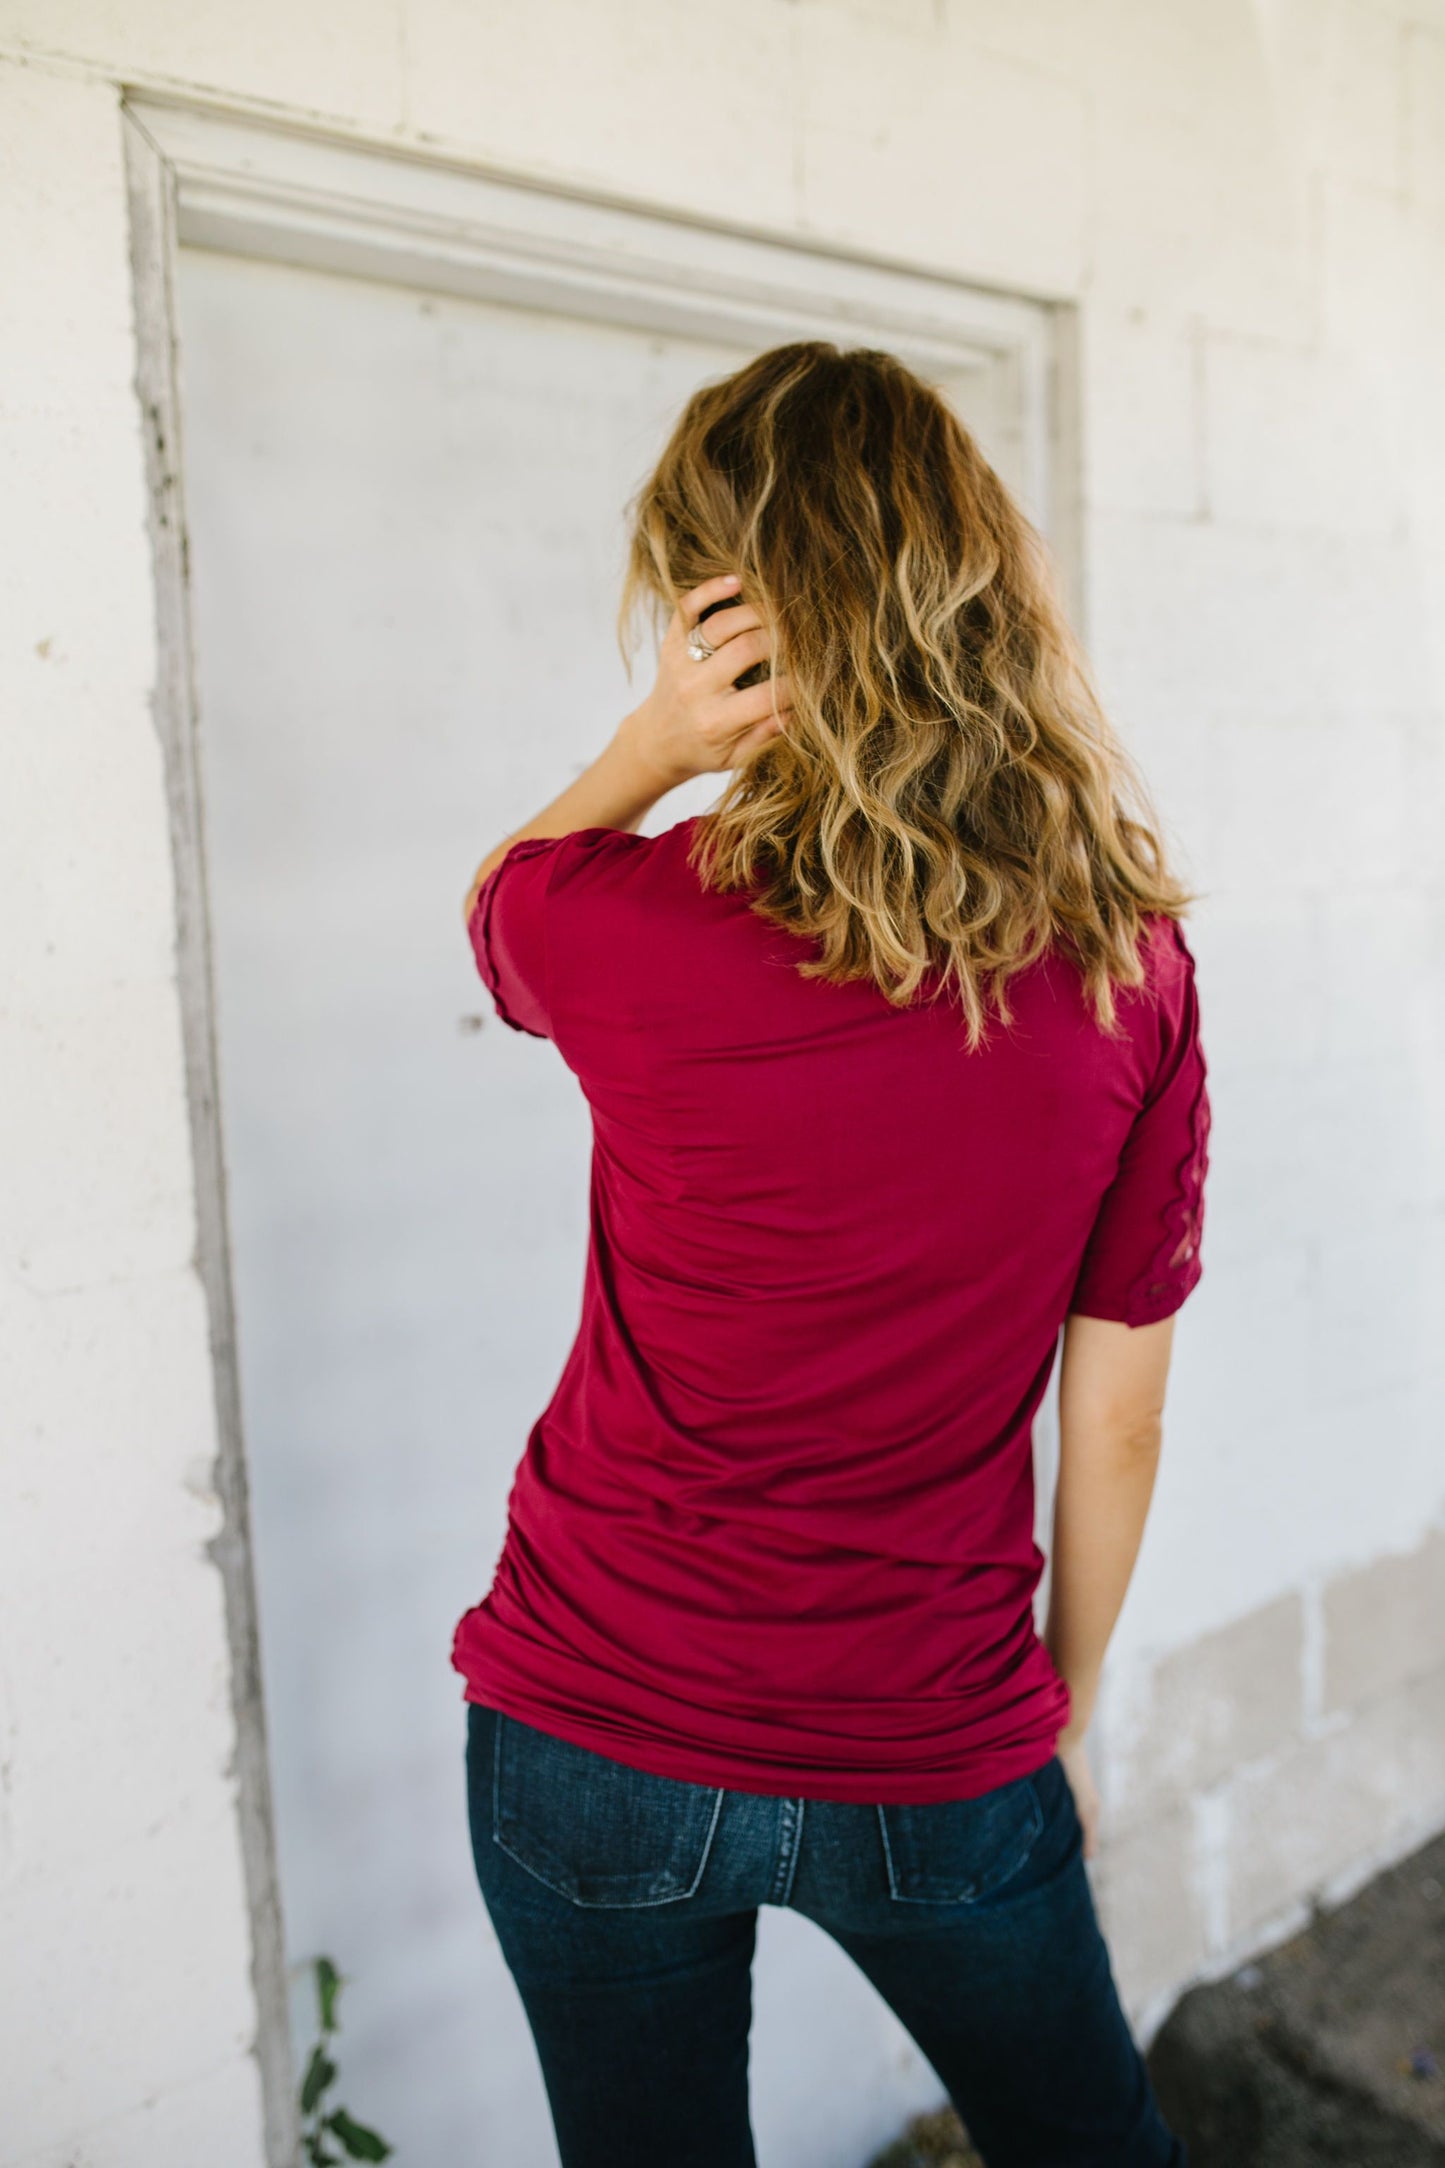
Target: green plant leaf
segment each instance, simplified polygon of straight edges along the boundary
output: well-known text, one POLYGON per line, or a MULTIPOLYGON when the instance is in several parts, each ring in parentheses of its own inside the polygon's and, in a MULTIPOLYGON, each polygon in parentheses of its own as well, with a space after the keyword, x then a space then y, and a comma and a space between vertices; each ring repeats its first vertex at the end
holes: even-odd
POLYGON ((330 2033, 336 2029, 335 2007, 341 1983, 340 1977, 332 1960, 328 1957, 322 1956, 316 1960, 315 1969, 321 2027, 323 2032, 330 2033))
POLYGON ((384 2161, 394 2149, 374 2131, 352 2119, 344 2109, 338 2109, 327 2118, 327 2127, 335 2133, 352 2159, 375 2162, 384 2161))
POLYGON ((320 2133, 311 2133, 306 2140, 307 2159, 317 2168, 339 2168, 343 2158, 325 2145, 320 2133))
POLYGON ((310 2114, 337 2075, 337 2066, 328 2058, 323 2043, 318 2043, 312 2052, 301 2087, 300 2103, 303 2114, 310 2114))

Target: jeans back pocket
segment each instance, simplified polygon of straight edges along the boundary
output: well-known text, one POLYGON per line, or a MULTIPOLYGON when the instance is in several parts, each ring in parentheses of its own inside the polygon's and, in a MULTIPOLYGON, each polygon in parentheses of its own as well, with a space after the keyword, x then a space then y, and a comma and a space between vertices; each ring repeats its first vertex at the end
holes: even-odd
POLYGON ((924 1804, 877 1805, 889 1894, 900 1902, 955 1904, 976 1902, 998 1890, 1023 1867, 1044 1826, 1044 1813, 1032 1779, 1024 1776, 972 1798, 924 1804))
POLYGON ((624 1907, 659 1905, 692 1896, 700 1883, 722 1807, 723 1789, 642 1772, 499 1712, 496 1719, 493 1773, 493 1834, 498 1846, 529 1873, 580 1907, 624 1907))

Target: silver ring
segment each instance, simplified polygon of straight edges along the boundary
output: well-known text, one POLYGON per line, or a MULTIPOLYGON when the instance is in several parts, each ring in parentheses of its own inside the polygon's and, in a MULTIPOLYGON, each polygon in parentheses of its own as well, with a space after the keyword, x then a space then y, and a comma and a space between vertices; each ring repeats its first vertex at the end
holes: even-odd
POLYGON ((699 663, 704 662, 713 656, 717 651, 708 641, 699 624, 693 628, 689 635, 686 645, 686 651, 691 659, 699 663))

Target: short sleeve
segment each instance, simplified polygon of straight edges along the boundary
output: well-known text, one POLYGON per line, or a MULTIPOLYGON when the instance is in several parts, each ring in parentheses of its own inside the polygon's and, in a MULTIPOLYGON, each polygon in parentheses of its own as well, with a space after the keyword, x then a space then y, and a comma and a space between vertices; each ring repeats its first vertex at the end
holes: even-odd
POLYGON ((512 1029, 539 1037, 552 1037, 547 978, 547 890, 559 839, 555 838, 525 838, 513 844, 483 882, 474 900, 467 924, 478 971, 492 998, 499 1018, 512 1029))
POLYGON ((1202 1276, 1201 1248, 1210 1125, 1207 1067, 1201 1041, 1194 961, 1176 921, 1164 920, 1157 938, 1154 978, 1157 1058, 1146 1094, 1123 1145, 1115 1175, 1099 1206, 1068 1307, 1071 1312, 1143 1326, 1176 1312, 1202 1276))
POLYGON ((604 913, 614 876, 644 853, 647 840, 625 830, 590 828, 555 837, 524 837, 512 845, 478 890, 467 923, 478 971, 502 1021, 515 1030, 557 1040, 556 983, 579 926, 578 912, 604 913))

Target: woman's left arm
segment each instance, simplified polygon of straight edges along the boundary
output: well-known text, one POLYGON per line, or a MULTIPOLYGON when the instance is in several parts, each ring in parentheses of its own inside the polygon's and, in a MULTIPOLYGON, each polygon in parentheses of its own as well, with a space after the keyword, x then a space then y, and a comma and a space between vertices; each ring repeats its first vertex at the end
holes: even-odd
POLYGON ((789 713, 787 678, 779 673, 755 686, 739 690, 733 681, 770 654, 768 637, 757 614, 742 602, 709 618, 707 637, 717 652, 701 664, 688 656, 686 643, 702 609, 736 594, 739 582, 732 574, 704 582, 684 596, 672 617, 660 649, 657 681, 648 699, 622 721, 610 743, 590 766, 528 823, 504 839, 480 864, 466 898, 463 915, 469 924, 480 887, 514 843, 528 837, 556 837, 594 826, 635 831, 660 797, 695 775, 735 767, 779 730, 789 713))

